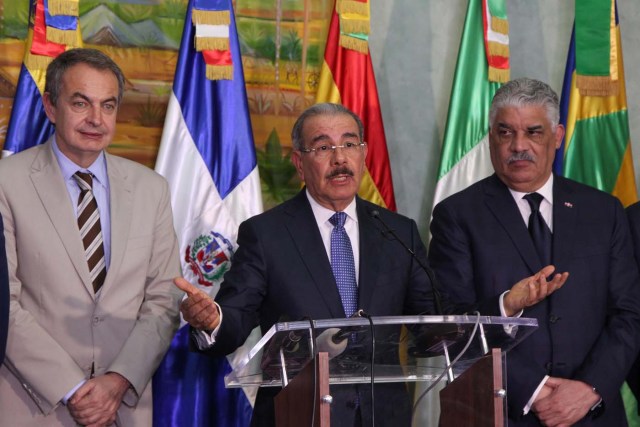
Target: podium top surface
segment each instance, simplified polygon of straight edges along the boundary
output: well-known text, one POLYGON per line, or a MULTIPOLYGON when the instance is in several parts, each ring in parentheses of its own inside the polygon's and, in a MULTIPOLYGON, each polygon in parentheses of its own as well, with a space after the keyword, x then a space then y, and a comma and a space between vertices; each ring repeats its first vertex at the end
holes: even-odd
POLYGON ((375 382, 435 381, 449 361, 459 358, 452 368, 457 374, 462 372, 491 348, 500 348, 503 352, 507 352, 532 333, 538 326, 537 319, 496 317, 471 315, 446 315, 442 316, 386 316, 367 318, 360 317, 352 318, 295 321, 276 323, 247 354, 239 358, 234 369, 225 379, 226 387, 255 386, 282 386, 284 377, 292 379, 318 351, 328 352, 330 357, 330 383, 366 383, 371 381, 372 365, 375 382))

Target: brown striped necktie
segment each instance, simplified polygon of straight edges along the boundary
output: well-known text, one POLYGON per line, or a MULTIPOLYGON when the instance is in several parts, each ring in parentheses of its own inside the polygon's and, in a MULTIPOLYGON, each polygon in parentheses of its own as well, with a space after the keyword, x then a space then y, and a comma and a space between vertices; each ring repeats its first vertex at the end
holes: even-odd
POLYGON ((78 224, 85 251, 85 255, 90 273, 91 280, 93 284, 94 294, 98 292, 104 282, 106 274, 106 267, 102 234, 98 206, 92 190, 93 176, 91 173, 84 173, 79 171, 74 174, 74 178, 80 187, 80 194, 78 202, 78 224))

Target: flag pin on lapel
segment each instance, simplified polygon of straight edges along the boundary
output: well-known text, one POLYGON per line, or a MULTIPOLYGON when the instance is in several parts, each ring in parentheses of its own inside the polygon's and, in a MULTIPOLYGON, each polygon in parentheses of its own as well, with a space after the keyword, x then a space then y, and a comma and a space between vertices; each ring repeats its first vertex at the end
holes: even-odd
POLYGON ((572 208, 573 206, 573 204, 569 202, 564 202, 564 205, 569 208, 572 208))

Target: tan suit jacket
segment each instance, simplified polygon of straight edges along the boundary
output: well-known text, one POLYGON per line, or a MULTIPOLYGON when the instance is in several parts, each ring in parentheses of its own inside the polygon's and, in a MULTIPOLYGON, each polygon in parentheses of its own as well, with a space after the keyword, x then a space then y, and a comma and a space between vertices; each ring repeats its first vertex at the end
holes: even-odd
POLYGON ((0 212, 4 219, 11 296, 9 332, 5 364, 0 369, 0 425, 41 426, 75 425, 61 399, 82 380, 89 378, 93 364, 96 376, 111 371, 121 374, 132 383, 133 390, 128 391, 118 413, 119 425, 130 426, 151 425, 151 377, 166 351, 179 324, 178 309, 180 294, 172 284, 172 278, 180 274, 178 246, 173 225, 169 189, 165 180, 149 169, 134 162, 106 154, 110 190, 111 240, 111 260, 105 282, 97 299, 94 295, 72 204, 50 141, 0 161, 0 212))

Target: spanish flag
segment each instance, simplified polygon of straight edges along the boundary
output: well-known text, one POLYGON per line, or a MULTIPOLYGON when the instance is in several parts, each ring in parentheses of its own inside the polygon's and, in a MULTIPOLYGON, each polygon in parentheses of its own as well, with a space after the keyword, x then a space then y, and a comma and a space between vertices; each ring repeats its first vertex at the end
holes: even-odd
POLYGON ((73 15, 51 17, 49 7, 58 4, 54 1, 42 0, 34 0, 30 6, 30 20, 24 58, 20 73, 2 155, 5 157, 36 145, 44 143, 54 133, 54 128, 46 116, 42 100, 45 84, 46 68, 53 59, 69 47, 82 45, 77 13, 77 7, 73 15), (61 44, 52 41, 49 32, 55 32, 59 37, 61 24, 65 24, 64 33, 68 35, 71 30, 74 34, 73 43, 61 44), (46 17, 49 17, 51 25, 47 25, 46 17))
POLYGON ((373 68, 368 49, 369 22, 370 12, 368 0, 336 0, 328 35, 318 91, 316 97, 316 103, 329 102, 341 104, 353 111, 362 119, 364 126, 365 140, 368 144, 368 153, 366 161, 367 169, 359 191, 360 196, 374 203, 395 211, 396 207, 389 160, 381 112, 373 68))

